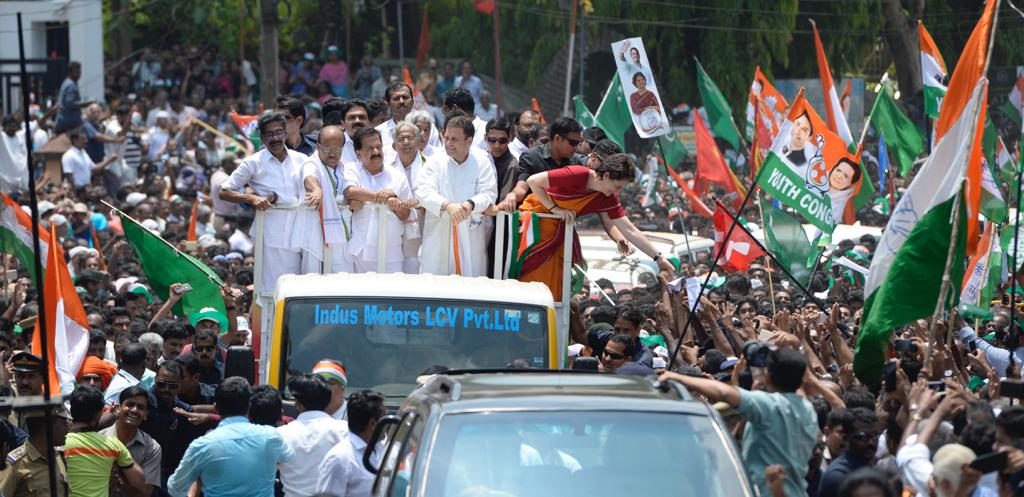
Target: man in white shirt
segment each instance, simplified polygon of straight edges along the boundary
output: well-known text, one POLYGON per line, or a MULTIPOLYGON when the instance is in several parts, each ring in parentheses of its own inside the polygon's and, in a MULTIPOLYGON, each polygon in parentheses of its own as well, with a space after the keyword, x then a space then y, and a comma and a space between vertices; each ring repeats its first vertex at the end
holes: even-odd
POLYGON ((442 275, 484 276, 486 270, 486 247, 491 219, 483 217, 483 212, 494 203, 497 196, 496 174, 492 163, 471 152, 474 133, 473 122, 467 116, 456 116, 446 122, 444 132, 446 156, 436 156, 428 161, 417 179, 416 196, 425 211, 423 242, 421 248, 421 272, 442 275))
MULTIPOLYGON (((391 211, 385 215, 387 226, 386 246, 384 250, 386 272, 402 272, 403 253, 402 248, 402 237, 405 221, 409 218, 411 205, 414 201, 412 191, 403 171, 385 165, 380 133, 377 129, 367 128, 356 132, 353 138, 354 145, 359 162, 345 169, 347 187, 344 194, 349 199, 375 204, 383 204, 391 211)), ((378 272, 379 248, 378 243, 379 213, 365 206, 352 214, 352 236, 348 244, 348 251, 353 261, 355 272, 378 272)))
POLYGON ((486 134, 485 130, 486 122, 475 115, 476 105, 473 98, 469 92, 462 88, 453 88, 445 92, 442 98, 442 106, 446 116, 457 110, 465 114, 472 122, 475 131, 473 136, 472 144, 474 147, 473 152, 478 152, 481 158, 486 160, 490 160, 490 155, 487 151, 486 144, 484 139, 486 134))
POLYGON ((528 149, 526 136, 532 127, 540 123, 539 115, 531 108, 525 108, 520 113, 515 123, 515 139, 509 144, 509 150, 518 161, 520 155, 528 149))
MULTIPOLYGON (((419 127, 408 122, 403 121, 394 128, 394 136, 392 144, 395 154, 394 160, 388 164, 400 171, 404 172, 415 196, 415 184, 424 163, 424 159, 418 148, 423 132, 419 127)), ((422 239, 422 221, 424 214, 422 209, 417 208, 411 212, 405 223, 402 246, 403 254, 403 272, 410 274, 418 274, 420 266, 419 257, 419 251, 422 239)))
POLYGON ((351 234, 351 219, 347 219, 339 204, 347 202, 344 193, 349 186, 345 174, 345 167, 341 160, 342 151, 347 142, 343 127, 336 125, 329 125, 322 128, 318 136, 317 150, 302 165, 302 175, 307 205, 314 209, 305 213, 300 221, 304 223, 298 231, 306 235, 304 239, 303 269, 305 273, 319 272, 325 246, 329 247, 331 255, 330 272, 352 272, 353 268, 347 245, 351 234))
POLYGON ((0 190, 7 192, 27 189, 28 179, 27 150, 23 125, 13 116, 4 116, 2 123, 2 134, 0 134, 0 190))
POLYGON ((155 124, 150 128, 144 137, 144 141, 148 144, 148 158, 150 162, 159 160, 166 151, 171 136, 170 129, 171 114, 165 111, 160 111, 156 113, 155 124))
POLYGON ((382 145, 385 152, 385 162, 390 164, 394 157, 394 152, 392 146, 394 129, 398 123, 403 121, 412 109, 413 103, 413 96, 411 87, 403 82, 399 81, 391 84, 385 91, 385 100, 387 103, 392 117, 375 128, 381 133, 382 141, 382 145))
POLYGON ((345 165, 353 164, 358 161, 352 142, 352 137, 357 131, 366 127, 369 125, 369 110, 365 102, 358 100, 352 100, 347 103, 342 112, 346 137, 344 148, 342 153, 341 160, 345 165))
MULTIPOLYGON (((384 406, 384 397, 380 393, 364 390, 352 394, 349 399, 349 440, 338 444, 328 452, 321 465, 316 487, 317 493, 329 494, 335 497, 369 497, 375 477, 363 466, 363 458, 371 437, 379 421, 387 412, 384 406)), ((371 464, 378 468, 383 455, 384 444, 380 441, 373 449, 370 459, 371 464)))
MULTIPOLYGON (((302 191, 301 166, 307 157, 299 152, 287 149, 284 142, 286 135, 286 118, 278 112, 266 112, 259 118, 258 127, 265 148, 244 159, 220 190, 220 199, 230 202, 251 204, 257 211, 263 212, 275 206, 296 206, 300 204, 302 191), (251 194, 243 192, 247 185, 255 193, 251 194)), ((301 250, 293 243, 292 233, 299 210, 292 209, 265 212, 263 231, 263 260, 261 281, 256 282, 256 293, 273 291, 278 277, 284 274, 298 274, 301 269, 301 250)))
POLYGON ((288 381, 288 388, 295 401, 295 405, 298 415, 294 421, 277 428, 278 433, 295 453, 294 457, 287 462, 277 464, 285 497, 307 497, 317 493, 316 488, 318 474, 316 470, 332 448, 339 444, 349 443, 348 424, 344 421, 334 419, 324 411, 331 399, 331 392, 326 382, 319 376, 307 373, 290 377, 288 381))
POLYGON ((220 191, 229 178, 231 173, 237 168, 241 161, 235 152, 225 152, 220 155, 220 167, 210 176, 210 191, 214 216, 214 228, 218 234, 227 234, 227 223, 233 223, 237 225, 238 216, 241 212, 241 207, 237 204, 226 201, 220 198, 220 191))
POLYGON ((78 190, 90 185, 92 174, 103 170, 119 157, 115 154, 107 155, 100 164, 95 163, 87 154, 85 148, 88 139, 86 134, 80 127, 68 133, 72 145, 64 154, 61 159, 63 176, 78 190))

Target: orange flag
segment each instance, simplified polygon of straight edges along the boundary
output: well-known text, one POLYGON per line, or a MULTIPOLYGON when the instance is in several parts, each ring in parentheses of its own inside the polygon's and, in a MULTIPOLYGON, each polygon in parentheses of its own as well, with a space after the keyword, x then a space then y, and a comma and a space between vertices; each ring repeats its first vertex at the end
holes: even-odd
POLYGON ((713 183, 722 187, 732 198, 730 202, 737 210, 742 204, 745 190, 724 160, 711 134, 704 124, 699 114, 694 113, 694 126, 696 138, 697 156, 697 163, 694 186, 694 190, 698 193, 702 193, 706 191, 709 183, 713 183))
POLYGON ((666 164, 662 158, 658 157, 659 162, 665 167, 669 174, 684 193, 690 202, 690 209, 692 213, 704 216, 710 219, 713 215, 712 211, 704 203, 696 192, 693 191, 686 182, 679 174, 666 164))
POLYGON ((198 209, 199 203, 198 198, 194 201, 192 208, 188 228, 187 236, 186 241, 192 242, 197 241, 197 223, 198 209))
POLYGON ((75 378, 88 351, 89 339, 89 327, 85 312, 71 278, 57 234, 57 230, 51 230, 48 246, 47 268, 43 282, 44 306, 40 311, 45 318, 46 330, 42 329, 38 319, 32 339, 32 352, 43 358, 42 343, 45 334, 47 348, 44 360, 47 365, 48 373, 47 377, 52 395, 67 394, 74 390, 75 378))
POLYGON ((540 123, 542 124, 546 123, 545 118, 541 110, 539 103, 535 97, 531 97, 531 108, 538 114, 540 119, 540 123))

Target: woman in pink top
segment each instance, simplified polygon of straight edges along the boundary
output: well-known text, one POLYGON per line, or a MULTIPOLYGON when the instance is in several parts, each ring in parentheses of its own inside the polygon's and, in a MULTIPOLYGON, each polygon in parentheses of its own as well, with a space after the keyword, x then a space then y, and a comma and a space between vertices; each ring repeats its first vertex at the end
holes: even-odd
POLYGON ((333 45, 328 47, 326 53, 327 61, 322 67, 319 73, 319 79, 328 83, 334 96, 349 97, 349 92, 348 88, 349 80, 349 68, 345 61, 339 59, 339 48, 333 45))

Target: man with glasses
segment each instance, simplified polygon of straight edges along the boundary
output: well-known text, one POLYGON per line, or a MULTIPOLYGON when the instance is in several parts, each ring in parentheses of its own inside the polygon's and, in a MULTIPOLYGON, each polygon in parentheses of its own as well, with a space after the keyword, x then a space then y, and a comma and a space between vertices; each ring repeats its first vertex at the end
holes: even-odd
POLYGON ((200 371, 199 382, 215 386, 220 384, 224 377, 224 363, 217 345, 217 335, 208 330, 197 331, 191 351, 198 357, 200 364, 200 371))
MULTIPOLYGON (((575 164, 585 164, 584 157, 576 153, 576 149, 583 140, 583 127, 576 120, 569 117, 560 117, 551 124, 551 140, 547 143, 530 149, 519 156, 519 176, 515 187, 509 195, 515 195, 516 208, 530 192, 530 188, 526 183, 526 179, 535 174, 544 172, 575 164)), ((498 197, 503 199, 501 206, 503 211, 508 205, 503 197, 498 197)))
MULTIPOLYGON (((298 206, 302 200, 301 166, 308 157, 285 146, 288 122, 284 114, 277 112, 267 112, 259 118, 257 125, 265 147, 250 156, 245 158, 223 186, 220 192, 221 199, 229 202, 250 204, 258 211, 266 211, 275 206, 298 206), (245 192, 247 185, 254 193, 250 194, 245 192)), ((261 280, 255 282, 257 293, 272 291, 279 276, 286 274, 298 274, 301 269, 301 248, 294 243, 292 234, 300 211, 296 209, 267 211, 263 226, 263 268, 261 280)))
MULTIPOLYGON (((393 161, 387 163, 399 171, 403 171, 414 196, 416 181, 425 162, 425 159, 419 148, 421 141, 430 131, 425 132, 416 124, 402 121, 394 127, 392 145, 395 155, 393 161)), ((402 245, 403 255, 403 272, 410 274, 418 274, 420 269, 419 252, 422 239, 422 221, 424 212, 422 208, 413 209, 404 224, 402 245)))
POLYGON ((301 101, 293 97, 282 95, 277 97, 276 102, 276 111, 284 115, 287 123, 286 128, 287 137, 285 141, 287 148, 294 150, 308 156, 312 155, 316 147, 316 141, 311 137, 302 133, 302 129, 306 121, 306 111, 305 107, 301 101))
POLYGON ((174 359, 161 364, 158 369, 154 386, 148 390, 148 413, 140 425, 140 429, 154 439, 161 446, 161 479, 162 487, 166 488, 166 481, 177 467, 190 443, 205 432, 205 427, 192 425, 185 417, 178 414, 176 410, 189 413, 194 412, 193 406, 177 398, 184 376, 184 370, 181 364, 174 359))
MULTIPOLYGON (((404 223, 410 216, 410 208, 414 203, 412 191, 404 174, 395 168, 385 167, 381 136, 377 129, 367 128, 359 131, 352 137, 359 162, 345 170, 346 182, 345 196, 353 200, 386 206, 390 212, 386 216, 385 272, 402 272, 403 255, 402 242, 404 223)), ((348 245, 348 250, 353 262, 355 272, 377 272, 379 249, 378 244, 379 214, 374 210, 365 207, 354 212, 352 218, 352 235, 348 245)))
POLYGON ((344 149, 348 141, 343 128, 337 125, 328 125, 323 128, 318 136, 317 151, 302 164, 302 173, 306 205, 314 210, 307 211, 300 219, 304 224, 298 231, 306 236, 302 239, 303 261, 303 273, 320 273, 324 257, 323 252, 325 245, 331 249, 331 272, 352 272, 353 268, 347 245, 350 235, 351 220, 344 217, 338 203, 349 203, 344 194, 348 186, 345 176, 345 166, 341 160, 344 149))
POLYGON ((821 478, 817 496, 828 497, 839 495, 839 489, 845 478, 856 470, 874 464, 879 438, 881 433, 877 414, 873 410, 862 407, 850 409, 850 415, 844 419, 842 425, 844 440, 845 452, 830 463, 821 478))

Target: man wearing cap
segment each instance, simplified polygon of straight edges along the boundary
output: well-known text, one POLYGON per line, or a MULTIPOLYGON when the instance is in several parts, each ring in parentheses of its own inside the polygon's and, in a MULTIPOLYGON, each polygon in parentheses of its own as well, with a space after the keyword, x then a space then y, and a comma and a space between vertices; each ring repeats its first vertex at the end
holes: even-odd
POLYGON ((23 351, 16 354, 12 357, 15 385, 18 396, 38 396, 43 394, 43 384, 44 378, 41 358, 27 351, 23 351))
MULTIPOLYGON (((243 160, 220 191, 220 198, 228 202, 252 204, 257 211, 265 211, 275 206, 299 206, 302 200, 301 164, 308 158, 299 152, 288 149, 285 145, 287 120, 283 114, 276 112, 262 114, 258 121, 258 127, 265 147, 259 151, 243 160), (252 188, 253 194, 244 193, 246 186, 252 188)), ((256 282, 256 293, 273 292, 278 277, 284 274, 298 274, 301 270, 301 250, 293 245, 292 233, 299 210, 266 211, 263 227, 262 271, 261 280, 256 282)))
MULTIPOLYGON (((8 454, 6 460, 7 468, 0 472, 0 493, 6 497, 42 497, 51 495, 50 488, 48 456, 47 426, 44 409, 39 408, 19 413, 24 419, 29 438, 25 443, 8 454)), ((64 446, 71 423, 72 417, 64 407, 60 405, 51 417, 52 422, 50 432, 54 446, 64 446)), ((55 464, 57 487, 56 495, 63 497, 68 495, 68 487, 67 470, 63 454, 58 452, 55 464)))
POLYGON ((329 414, 335 419, 343 420, 347 418, 347 407, 345 399, 345 394, 347 386, 347 373, 343 365, 340 361, 329 359, 323 359, 314 365, 313 374, 317 374, 326 380, 331 390, 331 401, 323 411, 329 414))
POLYGON ((226 236, 228 232, 227 223, 237 224, 238 218, 242 211, 242 207, 237 204, 220 199, 220 190, 241 162, 241 160, 235 152, 227 151, 220 156, 220 167, 210 176, 210 191, 214 216, 213 226, 218 234, 226 236))

